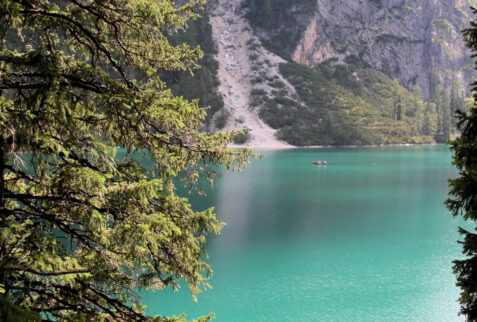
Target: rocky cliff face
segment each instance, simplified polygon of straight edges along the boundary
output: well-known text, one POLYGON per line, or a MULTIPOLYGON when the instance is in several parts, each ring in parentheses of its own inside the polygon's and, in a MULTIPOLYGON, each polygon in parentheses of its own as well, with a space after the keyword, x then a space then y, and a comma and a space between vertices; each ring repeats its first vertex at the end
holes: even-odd
POLYGON ((209 0, 208 8, 213 40, 218 48, 216 52, 218 91, 223 98, 223 107, 210 117, 216 128, 229 130, 247 128, 248 138, 236 144, 254 147, 288 147, 281 139, 293 145, 412 143, 432 142, 438 138, 447 138, 451 131, 449 124, 455 109, 464 103, 462 91, 476 76, 460 31, 467 27, 472 17, 470 5, 477 4, 477 0, 251 0, 209 0), (415 96, 409 91, 417 84, 426 100, 434 92, 431 102, 422 102, 419 94, 415 96), (459 92, 451 105, 449 96, 452 88, 459 92), (463 85, 460 91, 455 86, 457 79, 463 85), (444 85, 447 92, 438 90, 438 85, 444 85))
POLYGON ((257 32, 266 39, 271 40, 288 28, 294 28, 301 31, 300 39, 294 48, 285 48, 294 61, 302 64, 313 65, 332 60, 339 63, 350 60, 360 59, 374 68, 385 73, 392 78, 399 79, 400 83, 409 89, 416 83, 420 86, 425 97, 429 96, 432 76, 437 77, 441 84, 448 85, 453 78, 460 79, 463 84, 468 84, 473 77, 472 66, 469 62, 469 52, 465 47, 460 31, 468 26, 472 16, 469 6, 476 1, 462 0, 334 0, 316 0, 312 12, 303 15, 303 8, 291 6, 288 10, 287 15, 302 14, 299 24, 292 26, 277 26, 271 30, 257 28, 257 32))

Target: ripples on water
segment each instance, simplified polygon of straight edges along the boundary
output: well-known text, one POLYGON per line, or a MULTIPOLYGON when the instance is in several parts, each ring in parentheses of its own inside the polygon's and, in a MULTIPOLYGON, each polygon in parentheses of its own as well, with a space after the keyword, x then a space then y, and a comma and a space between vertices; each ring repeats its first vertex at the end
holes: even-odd
POLYGON ((220 236, 211 239, 208 248, 211 264, 215 272, 211 282, 214 289, 198 296, 199 302, 194 304, 186 286, 177 294, 167 291, 144 294, 149 313, 165 315, 187 313, 190 319, 214 311, 219 321, 459 321, 458 291, 450 262, 459 256, 457 226, 462 222, 451 217, 443 205, 448 192, 447 179, 456 175, 447 146, 435 146, 314 149, 302 149, 266 152, 267 157, 256 161, 240 174, 226 172, 206 198, 192 197, 194 208, 202 209, 215 205, 218 217, 227 224, 220 236), (329 161, 326 167, 313 166, 311 162, 318 159, 329 161))

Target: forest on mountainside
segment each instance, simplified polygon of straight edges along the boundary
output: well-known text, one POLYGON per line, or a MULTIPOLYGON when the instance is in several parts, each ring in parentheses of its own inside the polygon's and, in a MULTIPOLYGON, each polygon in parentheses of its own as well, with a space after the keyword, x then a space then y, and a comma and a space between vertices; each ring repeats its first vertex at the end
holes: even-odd
POLYGON ((358 64, 339 65, 323 64, 313 68, 294 63, 281 64, 280 71, 295 88, 298 97, 294 99, 283 96, 279 88, 270 94, 258 88, 252 92, 252 101, 259 106, 261 116, 269 125, 278 130, 278 137, 291 144, 299 146, 318 145, 354 145, 446 142, 455 130, 454 114, 457 109, 463 109, 465 105, 464 97, 460 90, 461 86, 457 80, 450 91, 445 90, 436 83, 433 97, 427 101, 423 100, 420 88, 417 86, 410 92, 382 73, 358 64))

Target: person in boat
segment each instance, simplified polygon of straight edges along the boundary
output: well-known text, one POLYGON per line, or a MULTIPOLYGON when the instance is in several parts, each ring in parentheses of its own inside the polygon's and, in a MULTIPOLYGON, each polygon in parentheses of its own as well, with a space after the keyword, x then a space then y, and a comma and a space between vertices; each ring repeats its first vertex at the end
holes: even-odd
POLYGON ((328 164, 327 161, 323 161, 317 160, 319 161, 313 161, 313 164, 318 165, 326 165, 328 164))

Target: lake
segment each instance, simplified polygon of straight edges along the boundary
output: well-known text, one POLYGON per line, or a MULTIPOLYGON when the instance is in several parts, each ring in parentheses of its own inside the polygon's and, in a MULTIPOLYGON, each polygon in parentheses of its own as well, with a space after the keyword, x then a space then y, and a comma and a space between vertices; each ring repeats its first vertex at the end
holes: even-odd
POLYGON ((210 281, 214 289, 198 295, 198 303, 193 302, 187 286, 176 294, 169 290, 147 293, 144 297, 148 314, 175 315, 185 312, 189 319, 214 312, 218 321, 460 321, 458 299, 459 293, 452 270, 452 260, 461 257, 457 229, 463 222, 451 216, 443 204, 448 192, 447 178, 457 176, 446 145, 431 146, 301 149, 263 152, 266 158, 255 161, 240 173, 224 173, 206 198, 190 198, 197 210, 215 205, 218 218, 227 223, 221 235, 210 239, 208 251, 214 275, 210 281), (312 160, 327 160, 328 166, 314 166, 312 160))

